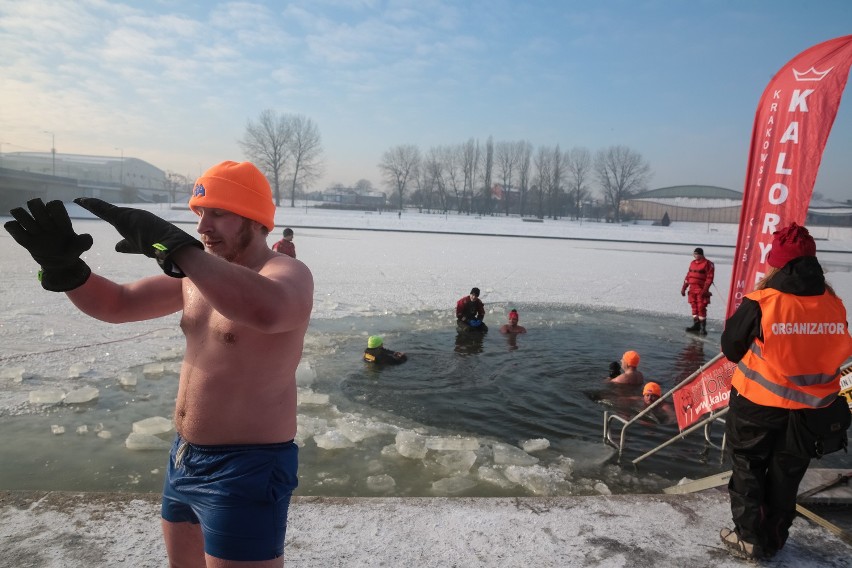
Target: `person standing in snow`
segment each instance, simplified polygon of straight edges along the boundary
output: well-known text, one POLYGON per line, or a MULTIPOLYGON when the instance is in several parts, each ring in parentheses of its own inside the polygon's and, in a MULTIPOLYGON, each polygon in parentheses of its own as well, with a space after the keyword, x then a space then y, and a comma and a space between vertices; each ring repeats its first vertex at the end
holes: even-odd
POLYGON ((733 375, 725 427, 732 472, 728 486, 734 529, 723 528, 720 533, 721 540, 735 555, 751 559, 770 558, 785 545, 795 515, 799 485, 810 463, 810 456, 801 454, 788 426, 794 412, 807 412, 809 417, 823 415, 832 404, 837 404, 840 381, 839 366, 852 355, 852 340, 848 331, 846 310, 842 302, 825 280, 823 270, 816 257, 815 241, 804 227, 793 223, 775 233, 766 261, 770 268, 753 292, 746 295, 736 312, 727 320, 721 339, 721 348, 726 357, 737 365, 733 375))
POLYGON ((294 233, 291 228, 285 228, 283 231, 283 238, 272 245, 272 250, 279 253, 285 254, 293 258, 296 258, 295 244, 293 243, 294 233))
POLYGON ((155 259, 164 273, 121 285, 93 272, 80 256, 94 244, 90 234, 76 234, 63 202, 34 199, 10 212, 14 219, 3 226, 40 266, 39 281, 47 291, 64 292, 80 311, 104 322, 119 323, 153 319, 182 311, 181 328, 185 336, 185 354, 178 384, 174 417, 176 436, 168 459, 161 510, 161 524, 170 566, 282 566, 289 500, 297 484, 298 448, 293 440, 296 432, 296 368, 300 360, 313 302, 313 276, 304 264, 271 252, 266 240, 276 212, 269 183, 253 163, 225 161, 207 170, 196 182, 188 206, 198 217, 197 238, 148 211, 113 205, 96 198, 77 198, 74 202, 114 226, 123 238, 115 250, 155 259))
POLYGON ((686 331, 706 335, 706 327, 707 307, 710 303, 711 294, 710 289, 714 279, 714 264, 705 257, 701 247, 694 249, 693 258, 682 286, 681 295, 686 297, 688 289, 688 300, 692 309, 693 325, 686 328, 686 331))

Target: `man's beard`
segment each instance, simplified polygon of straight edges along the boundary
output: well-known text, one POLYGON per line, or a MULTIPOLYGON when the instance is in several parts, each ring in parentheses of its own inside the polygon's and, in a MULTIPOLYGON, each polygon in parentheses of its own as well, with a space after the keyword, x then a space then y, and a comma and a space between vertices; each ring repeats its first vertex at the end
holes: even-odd
POLYGON ((229 246, 220 256, 222 258, 230 262, 234 262, 247 248, 253 238, 252 231, 252 227, 253 221, 249 219, 243 219, 242 223, 239 230, 233 240, 233 244, 229 246))

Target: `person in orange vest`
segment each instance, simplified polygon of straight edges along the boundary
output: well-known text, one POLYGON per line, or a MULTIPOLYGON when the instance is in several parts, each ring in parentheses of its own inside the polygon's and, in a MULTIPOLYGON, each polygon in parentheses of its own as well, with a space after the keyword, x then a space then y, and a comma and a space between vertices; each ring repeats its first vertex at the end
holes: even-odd
POLYGON ((714 264, 705 257, 702 247, 694 248, 692 260, 682 286, 681 295, 686 297, 688 289, 688 300, 692 309, 693 325, 686 328, 686 331, 706 335, 706 327, 707 307, 710 303, 711 294, 710 289, 714 279, 714 264))
POLYGON ((770 268, 752 293, 746 295, 736 312, 727 320, 721 339, 722 351, 729 360, 738 364, 733 375, 726 425, 727 446, 732 463, 732 476, 728 485, 734 529, 723 528, 720 533, 721 540, 735 555, 750 559, 770 558, 784 546, 795 514, 798 487, 809 465, 810 457, 798 454, 787 434, 792 410, 826 408, 837 398, 840 383, 839 367, 852 353, 852 342, 847 327, 847 315, 843 303, 827 283, 817 258, 815 241, 804 227, 792 223, 775 233, 766 261, 770 268))

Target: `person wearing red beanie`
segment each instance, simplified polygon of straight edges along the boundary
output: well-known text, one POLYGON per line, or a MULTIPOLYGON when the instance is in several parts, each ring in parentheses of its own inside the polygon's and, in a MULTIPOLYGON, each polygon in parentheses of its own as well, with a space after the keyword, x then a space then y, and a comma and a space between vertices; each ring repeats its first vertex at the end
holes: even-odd
POLYGON ((800 451, 797 437, 787 429, 796 412, 808 412, 810 416, 825 416, 842 403, 841 415, 849 418, 845 400, 837 396, 840 389, 839 366, 852 355, 852 338, 848 333, 846 308, 825 280, 823 270, 817 259, 815 242, 805 227, 793 223, 775 232, 767 261, 770 267, 754 291, 746 295, 737 310, 726 322, 721 339, 721 348, 728 360, 737 364, 733 377, 725 426, 728 452, 732 463, 732 475, 728 486, 734 527, 721 529, 720 538, 737 556, 753 559, 770 558, 785 545, 796 511, 798 488, 813 455, 800 451))

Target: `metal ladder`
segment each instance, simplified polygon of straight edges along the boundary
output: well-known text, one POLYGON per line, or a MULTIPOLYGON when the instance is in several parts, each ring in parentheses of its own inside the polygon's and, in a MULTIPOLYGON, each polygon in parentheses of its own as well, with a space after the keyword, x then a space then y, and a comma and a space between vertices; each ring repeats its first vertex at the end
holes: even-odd
MULTIPOLYGON (((604 411, 604 419, 603 442, 618 450, 618 460, 620 463, 625 446, 627 430, 634 424, 652 411, 656 407, 672 396, 675 391, 692 381, 696 377, 707 367, 714 363, 724 355, 721 352, 662 396, 656 401, 630 419, 626 419, 613 412, 604 411), (614 431, 613 422, 618 422, 622 424, 618 441, 614 439, 614 431)), ((703 428, 705 441, 709 446, 719 450, 723 457, 726 443, 726 437, 723 433, 720 445, 715 443, 711 440, 711 427, 714 422, 718 421, 724 424, 724 415, 730 410, 726 407, 717 411, 711 411, 707 416, 656 447, 631 461, 635 465, 664 448, 685 437, 696 430, 703 428)))

